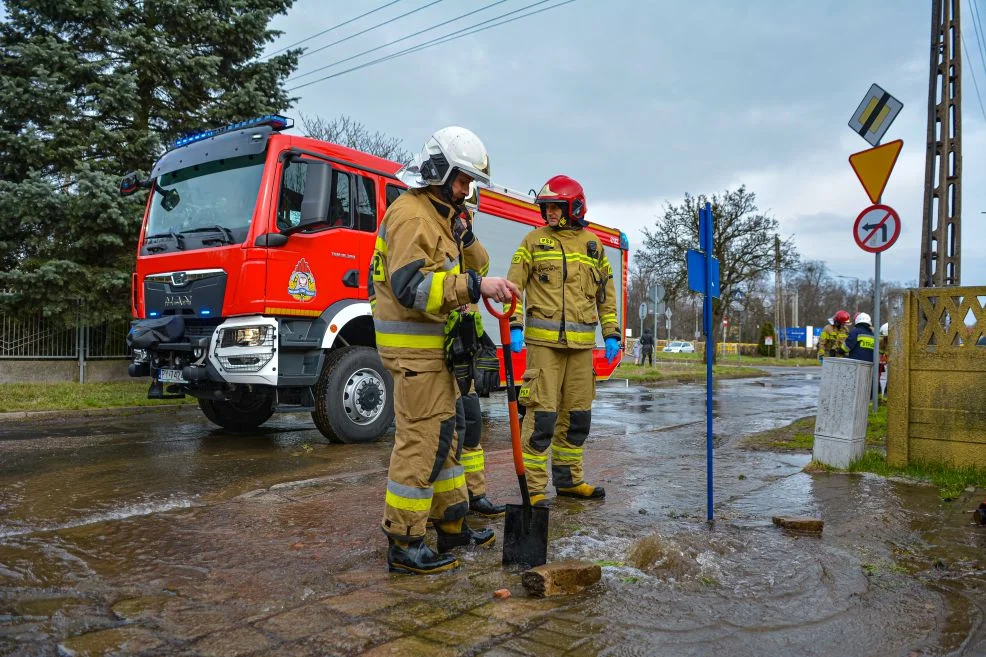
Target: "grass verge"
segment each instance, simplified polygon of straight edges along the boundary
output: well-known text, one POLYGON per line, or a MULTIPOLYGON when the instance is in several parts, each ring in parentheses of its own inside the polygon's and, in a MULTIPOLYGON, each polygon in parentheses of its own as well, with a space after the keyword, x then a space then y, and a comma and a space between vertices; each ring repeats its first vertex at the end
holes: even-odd
MULTIPOLYGON (((788 425, 750 435, 744 439, 743 445, 749 449, 772 451, 811 451, 813 447, 815 416, 807 416, 794 421, 788 425)), ((866 445, 873 447, 884 447, 886 442, 887 410, 886 405, 882 405, 875 413, 870 413, 868 423, 866 445)))
MULTIPOLYGON (((680 363, 660 363, 653 367, 647 366, 640 366, 624 363, 617 368, 613 376, 617 378, 625 378, 632 382, 643 383, 688 383, 704 381, 706 377, 705 364, 682 362, 680 363)), ((745 378, 769 376, 769 372, 750 367, 717 366, 713 368, 714 377, 722 379, 745 378)))
MULTIPOLYGON (((867 448, 862 458, 849 466, 848 472, 867 472, 886 477, 897 477, 914 481, 929 483, 937 487, 940 496, 946 500, 955 499, 968 487, 986 488, 986 469, 969 467, 956 467, 948 464, 913 462, 904 467, 891 466, 887 462, 885 452, 887 424, 887 408, 884 404, 876 412, 869 415, 866 440, 867 448)), ((744 440, 744 447, 772 451, 812 451, 815 416, 809 416, 795 421, 787 426, 751 435, 744 440)), ((809 472, 839 472, 839 469, 813 461, 804 469, 809 472)))
POLYGON ((48 383, 18 383, 0 384, 0 412, 75 410, 132 406, 150 406, 179 403, 195 403, 195 399, 190 397, 180 400, 172 400, 164 401, 147 399, 148 380, 133 381, 88 383, 82 384, 70 382, 48 383))

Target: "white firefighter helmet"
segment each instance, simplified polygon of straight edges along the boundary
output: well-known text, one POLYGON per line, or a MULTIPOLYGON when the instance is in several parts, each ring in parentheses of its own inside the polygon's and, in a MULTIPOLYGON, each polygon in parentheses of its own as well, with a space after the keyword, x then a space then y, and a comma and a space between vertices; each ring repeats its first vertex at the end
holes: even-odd
POLYGON ((888 336, 888 323, 884 323, 880 328, 880 336, 884 337, 888 336))
POLYGON ((397 177, 411 188, 420 188, 432 185, 443 185, 451 180, 452 170, 458 170, 472 177, 475 183, 480 186, 488 186, 490 182, 490 170, 488 153, 482 141, 471 131, 461 127, 451 126, 440 129, 428 139, 414 161, 397 172, 397 177))
POLYGON ((855 316, 854 320, 854 324, 858 325, 863 324, 870 326, 872 325, 872 321, 869 315, 864 312, 860 312, 855 316))

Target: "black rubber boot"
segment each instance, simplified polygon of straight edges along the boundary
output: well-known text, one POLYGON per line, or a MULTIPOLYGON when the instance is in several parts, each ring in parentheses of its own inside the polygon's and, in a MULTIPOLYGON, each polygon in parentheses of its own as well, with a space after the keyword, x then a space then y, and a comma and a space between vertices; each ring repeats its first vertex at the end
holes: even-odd
POLYGON ((496 518, 505 515, 506 506, 493 504, 484 494, 470 499, 469 508, 470 512, 476 515, 488 518, 496 518))
POLYGON ((495 540, 495 532, 491 529, 482 529, 476 530, 469 528, 464 519, 463 519, 460 532, 452 533, 444 531, 438 523, 435 527, 437 535, 437 545, 439 553, 445 553, 454 548, 470 545, 483 546, 488 546, 493 544, 495 540))
POLYGON ((423 539, 415 539, 406 543, 389 538, 389 546, 387 558, 389 570, 393 572, 415 574, 433 574, 453 569, 459 566, 459 562, 455 557, 448 555, 440 555, 425 544, 423 539))

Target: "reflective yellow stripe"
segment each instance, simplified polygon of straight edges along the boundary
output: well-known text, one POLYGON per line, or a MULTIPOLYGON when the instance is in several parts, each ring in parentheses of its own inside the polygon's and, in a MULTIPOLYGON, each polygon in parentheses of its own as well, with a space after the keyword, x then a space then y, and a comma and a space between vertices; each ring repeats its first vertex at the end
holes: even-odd
POLYGON ((385 256, 387 255, 388 249, 387 243, 379 236, 376 238, 375 247, 376 251, 385 256))
POLYGON ((466 483, 464 474, 459 474, 455 476, 447 479, 434 481, 433 486, 435 493, 443 493, 448 492, 460 487, 465 487, 466 483))
POLYGON ((432 497, 422 498, 410 498, 401 496, 388 490, 386 493, 386 504, 391 507, 401 510, 416 512, 431 510, 432 502, 432 497))
POLYGON ((536 458, 526 455, 522 458, 526 469, 532 470, 545 471, 547 463, 547 457, 538 457, 536 458))
MULTIPOLYGON (((555 330, 541 329, 528 326, 524 332, 525 338, 550 341, 557 341, 559 338, 559 331, 555 330)), ((583 343, 595 343, 595 332, 590 333, 584 332, 566 331, 565 336, 568 341, 583 343)))
POLYGON ((857 338, 858 347, 866 349, 873 349, 875 342, 875 338, 872 336, 860 335, 857 338))
POLYGON ((485 277, 488 273, 490 268, 490 263, 488 262, 480 268, 480 274, 485 277))
POLYGON ((376 332, 376 343, 378 347, 394 347, 411 348, 434 349, 444 349, 444 336, 396 334, 376 332))
POLYGON ((426 313, 436 314, 440 311, 443 298, 444 281, 449 272, 434 272, 429 291, 425 311, 426 313))
POLYGON ((605 314, 601 316, 600 320, 602 324, 609 323, 616 323, 617 319, 617 315, 614 313, 610 314, 605 314))
POLYGON ((523 247, 519 247, 513 256, 519 257, 529 263, 532 261, 532 257, 530 251, 523 247))
MULTIPOLYGON (((599 262, 585 254, 577 253, 566 253, 564 257, 567 262, 580 262, 594 267, 599 266, 599 262)), ((550 260, 561 260, 563 255, 559 252, 550 251, 546 252, 537 252, 533 254, 533 261, 550 260)))
POLYGON ((464 453, 461 458, 460 461, 466 473, 481 471, 485 468, 485 457, 483 451, 472 453, 464 453))
POLYGON ((551 447, 553 456, 557 460, 572 460, 581 461, 583 454, 583 448, 569 448, 558 446, 553 444, 551 447))

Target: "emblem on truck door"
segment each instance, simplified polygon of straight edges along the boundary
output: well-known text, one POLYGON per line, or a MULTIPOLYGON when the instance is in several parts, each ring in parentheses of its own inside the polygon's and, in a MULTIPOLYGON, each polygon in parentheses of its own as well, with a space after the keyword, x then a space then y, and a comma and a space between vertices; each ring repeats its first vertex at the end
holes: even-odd
POLYGON ((317 293, 315 278, 306 260, 303 258, 299 260, 291 274, 288 284, 288 292, 292 298, 298 301, 307 302, 315 298, 317 293))

